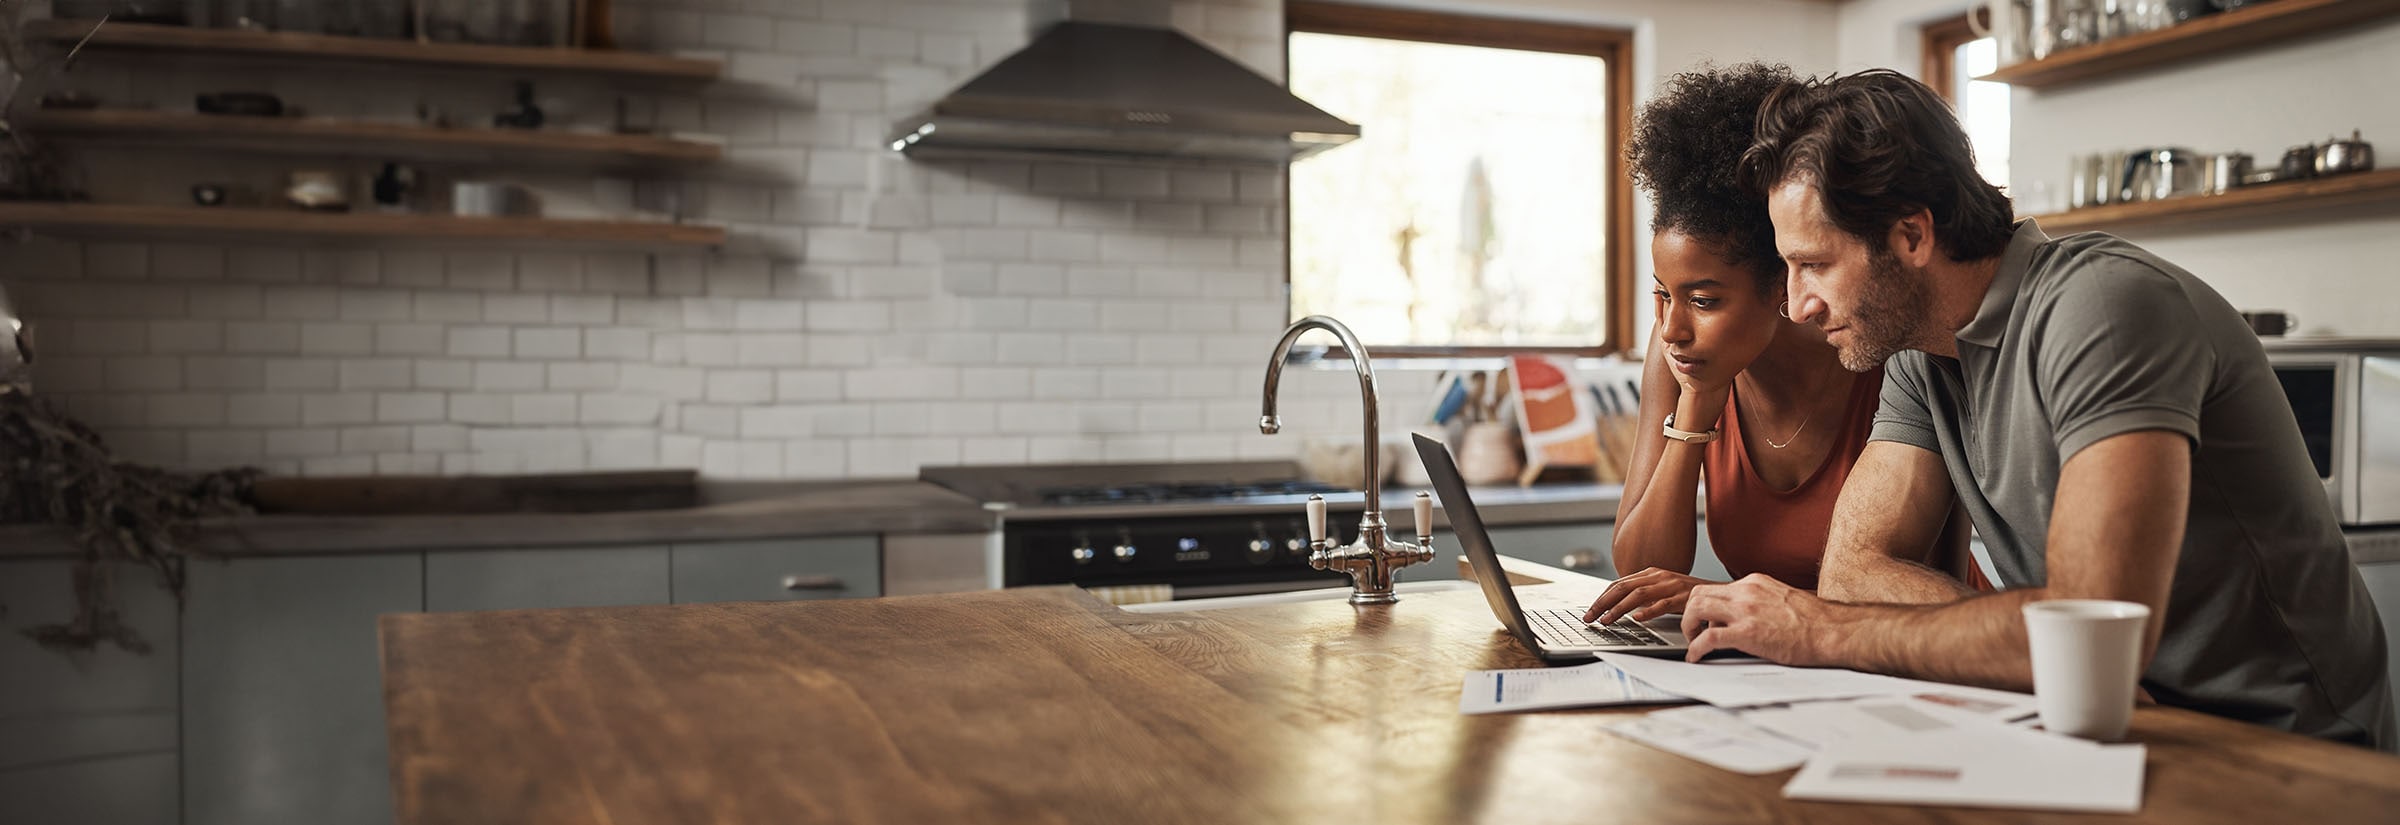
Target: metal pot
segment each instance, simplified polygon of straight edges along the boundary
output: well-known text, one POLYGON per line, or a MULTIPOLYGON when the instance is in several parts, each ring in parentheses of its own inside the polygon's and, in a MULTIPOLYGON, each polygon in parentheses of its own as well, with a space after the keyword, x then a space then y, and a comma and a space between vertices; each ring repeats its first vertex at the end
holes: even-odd
POLYGON ((2246 153, 2231 152, 2209 156, 2203 176, 2202 191, 2207 194, 2222 194, 2242 184, 2251 171, 2252 157, 2246 153))
POLYGON ((2314 177, 2317 160, 2317 147, 2312 144, 2292 147, 2286 150, 2282 157, 2278 170, 2277 180, 2289 180, 2314 177))
POLYGON ((2196 194, 2203 191, 2205 157, 2187 148, 2171 147, 2157 149, 2152 152, 2149 161, 2149 180, 2144 199, 2154 200, 2196 194))
POLYGON ((2347 140, 2333 138, 2318 146, 2314 162, 2314 171, 2318 176, 2371 170, 2374 166, 2372 146, 2361 139, 2359 131, 2354 130, 2353 136, 2347 140))

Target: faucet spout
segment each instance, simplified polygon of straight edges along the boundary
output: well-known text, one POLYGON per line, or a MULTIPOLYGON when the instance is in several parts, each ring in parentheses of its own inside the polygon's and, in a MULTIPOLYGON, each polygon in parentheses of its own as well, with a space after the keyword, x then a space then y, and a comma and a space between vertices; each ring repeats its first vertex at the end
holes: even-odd
POLYGON ((1289 325, 1270 358, 1264 384, 1260 430, 1268 435, 1278 432, 1281 424, 1276 412, 1281 370, 1296 339, 1311 329, 1323 329, 1336 335, 1348 352, 1358 376, 1362 400, 1363 424, 1362 466, 1366 494, 1357 543, 1346 547, 1326 537, 1323 499, 1312 497, 1310 504, 1311 535, 1309 564, 1316 569, 1341 571, 1353 577, 1353 592, 1349 601, 1355 605, 1383 605, 1397 601, 1394 573, 1401 567, 1431 562, 1435 555, 1429 536, 1429 504, 1417 507, 1416 527, 1420 542, 1414 544, 1389 537, 1380 512, 1381 488, 1378 389, 1366 351, 1349 328, 1329 316, 1311 315, 1289 325))
POLYGON ((1270 357, 1264 383, 1260 432, 1271 435, 1279 432, 1281 425, 1277 410, 1277 397, 1282 369, 1296 340, 1310 329, 1323 329, 1337 336, 1349 355, 1357 374, 1362 395, 1364 443, 1362 447, 1367 513, 1371 516, 1379 513, 1380 499, 1378 389, 1367 352, 1349 328, 1337 320, 1324 315, 1311 315, 1294 322, 1287 328, 1270 357))

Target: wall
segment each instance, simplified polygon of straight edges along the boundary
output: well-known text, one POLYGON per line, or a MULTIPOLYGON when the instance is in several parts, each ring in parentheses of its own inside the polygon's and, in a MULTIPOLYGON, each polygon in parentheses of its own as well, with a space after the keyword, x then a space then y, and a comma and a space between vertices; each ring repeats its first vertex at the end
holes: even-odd
MULTIPOLYGON (((2334 34, 2053 90, 2015 89, 2012 100, 2012 163, 2020 212, 2046 212, 2061 205, 2069 158, 2076 153, 2159 145, 2185 146, 2204 152, 2240 150, 2271 164, 2285 147, 2362 129, 2367 140, 2390 144, 2400 137, 2400 90, 2367 79, 2400 76, 2400 22, 2381 22, 2334 34)), ((2400 209, 2386 206, 2311 210, 2247 222, 2221 222, 2170 229, 2130 229, 2120 233, 2199 275, 2239 307, 2287 309, 2300 315, 2300 334, 2400 336, 2400 282, 2392 262, 2400 257, 2400 209)), ((1956 13, 1966 5, 1955 0, 1858 0, 1841 8, 1840 65, 1846 70, 1888 65, 1914 73, 1919 63, 1916 29, 1922 22, 1956 13)))
MULTIPOLYGON (((544 81, 539 94, 554 123, 605 124, 620 96, 670 130, 721 135, 732 157, 723 168, 661 183, 509 169, 542 192, 553 215, 606 214, 667 206, 732 228, 736 241, 710 255, 35 240, 0 250, 0 275, 39 337, 38 388, 104 431, 128 458, 174 467, 254 464, 279 473, 483 473, 690 465, 718 477, 908 476, 927 464, 1291 457, 1310 434, 1354 434, 1357 400, 1347 369, 1286 372, 1284 437, 1256 435, 1258 378, 1284 317, 1281 173, 1229 167, 906 161, 880 149, 887 127, 1016 47, 1060 10, 1055 2, 619 2, 616 23, 633 48, 725 56, 732 80, 697 95, 630 93, 585 83, 544 81)), ((182 108, 196 90, 267 89, 320 114, 407 119, 417 104, 478 120, 510 98, 504 77, 91 60, 67 81, 108 101, 182 108)), ((1704 56, 1829 64, 1834 11, 1818 2, 1636 2, 1601 11, 1560 1, 1477 5, 1495 13, 1636 26, 1638 87, 1704 56)), ((91 188, 104 199, 174 203, 193 180, 224 180, 269 192, 290 160, 91 152, 91 188)), ((1276 0, 1179 0, 1170 6, 1173 24, 1280 77, 1280 5, 1276 0)), ((1388 433, 1422 412, 1432 372, 1384 370, 1388 433)))

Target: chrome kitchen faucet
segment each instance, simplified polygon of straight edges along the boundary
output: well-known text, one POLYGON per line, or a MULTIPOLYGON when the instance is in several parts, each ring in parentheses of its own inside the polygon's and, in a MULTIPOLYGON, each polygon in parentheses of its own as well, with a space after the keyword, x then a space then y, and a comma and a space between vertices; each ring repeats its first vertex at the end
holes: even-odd
POLYGON ((1416 544, 1388 539, 1380 508, 1381 485, 1379 459, 1378 391, 1367 352, 1348 328, 1334 318, 1312 314, 1290 325, 1273 351, 1265 375, 1260 431, 1269 435, 1279 432, 1281 424, 1276 411, 1280 375, 1295 339, 1312 328, 1328 330, 1341 340, 1358 374, 1364 415, 1364 443, 1361 450, 1365 480, 1365 510, 1361 515, 1358 541, 1347 548, 1328 538, 1326 504, 1321 496, 1312 495, 1307 503, 1311 553, 1308 560, 1312 568, 1345 572, 1353 578, 1353 593, 1349 600, 1353 605, 1388 604, 1398 600, 1394 590, 1394 572, 1403 566, 1431 562, 1434 557, 1430 536, 1431 500, 1427 493, 1419 492, 1414 501, 1413 512, 1417 538, 1416 544))

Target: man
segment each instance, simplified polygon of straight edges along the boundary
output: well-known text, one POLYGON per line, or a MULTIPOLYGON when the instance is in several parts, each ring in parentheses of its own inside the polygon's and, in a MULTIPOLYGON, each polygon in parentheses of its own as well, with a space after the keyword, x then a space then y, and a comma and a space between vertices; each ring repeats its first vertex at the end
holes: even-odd
POLYGON ((1741 165, 1745 181, 1769 202, 1794 319, 1820 326, 1852 371, 1884 364, 1888 374, 1871 439, 1838 502, 1816 596, 1759 576, 1692 591, 1683 619, 1693 658, 1728 647, 1789 664, 1840 666, 2026 690, 2032 684, 2021 605, 2045 598, 2113 598, 2150 606, 2141 687, 2160 703, 2391 751, 2400 741, 2395 727, 2383 632, 2260 344, 2225 301, 2191 274, 2124 241, 2096 232, 2051 240, 2030 221, 2013 222, 2009 200, 1975 172, 1971 149, 1947 106, 1922 84, 1888 70, 1786 85, 1762 106, 1757 139, 1741 165), (1956 498, 1971 515, 2003 591, 1979 596, 1920 563, 1956 498))

